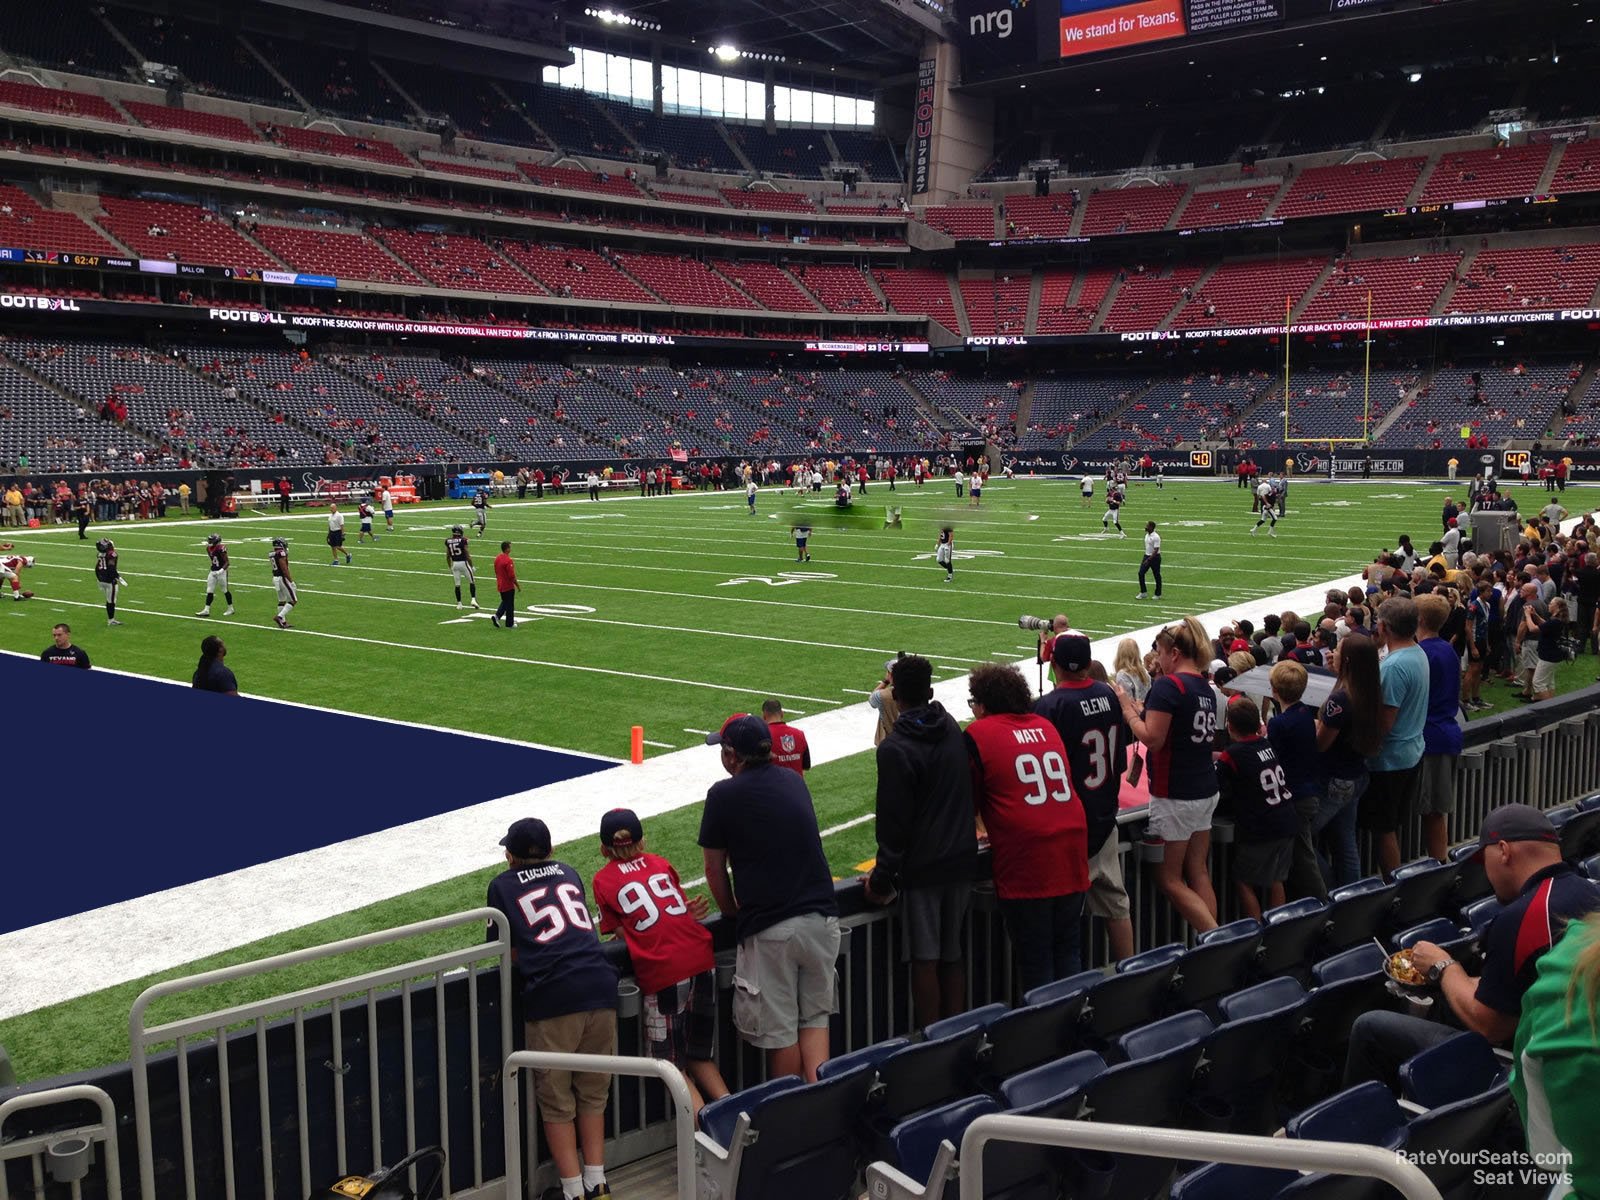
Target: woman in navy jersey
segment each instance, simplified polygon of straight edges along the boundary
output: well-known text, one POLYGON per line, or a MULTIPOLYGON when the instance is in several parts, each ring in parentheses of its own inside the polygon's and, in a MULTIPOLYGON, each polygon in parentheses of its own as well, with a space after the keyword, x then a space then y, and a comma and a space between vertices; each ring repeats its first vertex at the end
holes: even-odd
POLYGON ((1153 646, 1162 672, 1153 680, 1142 711, 1130 695, 1119 689, 1123 713, 1133 735, 1148 748, 1150 804, 1149 836, 1164 843, 1164 856, 1157 873, 1157 885, 1181 916, 1198 932, 1217 927, 1217 901, 1209 873, 1210 828, 1219 795, 1213 756, 1217 727, 1216 694, 1202 675, 1200 664, 1209 657, 1210 641, 1203 627, 1192 615, 1158 633, 1153 646))

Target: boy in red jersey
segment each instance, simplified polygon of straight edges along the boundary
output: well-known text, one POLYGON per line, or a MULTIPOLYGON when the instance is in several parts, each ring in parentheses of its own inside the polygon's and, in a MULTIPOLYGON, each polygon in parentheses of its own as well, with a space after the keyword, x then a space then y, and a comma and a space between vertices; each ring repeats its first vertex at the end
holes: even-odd
POLYGON ((1032 698, 1025 677, 1014 667, 987 663, 971 672, 969 702, 975 719, 965 733, 972 774, 974 799, 991 845, 995 889, 1019 969, 1023 992, 1080 971, 1079 923, 1089 882, 1087 821, 1084 809, 1073 792, 1066 750, 1058 731, 1047 719, 1031 711, 1032 698))
POLYGON ((716 980, 711 931, 701 923, 709 908, 704 897, 685 899, 676 870, 665 858, 645 852, 643 826, 633 810, 619 808, 604 814, 599 830, 606 863, 593 878, 593 893, 600 912, 602 935, 622 933, 642 995, 644 1025, 650 1056, 671 1062, 686 1074, 696 1115, 706 1102, 729 1094, 713 1057, 717 1002, 716 980))

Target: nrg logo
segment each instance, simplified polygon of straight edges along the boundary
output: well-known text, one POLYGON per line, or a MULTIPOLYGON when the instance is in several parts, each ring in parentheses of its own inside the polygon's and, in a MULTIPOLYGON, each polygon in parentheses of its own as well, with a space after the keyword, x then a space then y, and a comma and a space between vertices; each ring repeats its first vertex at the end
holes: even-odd
POLYGON ((1027 6, 1030 0, 1010 0, 1009 7, 986 13, 975 14, 969 17, 969 34, 976 36, 994 32, 1001 41, 1007 38, 1013 33, 1013 12, 1027 6))

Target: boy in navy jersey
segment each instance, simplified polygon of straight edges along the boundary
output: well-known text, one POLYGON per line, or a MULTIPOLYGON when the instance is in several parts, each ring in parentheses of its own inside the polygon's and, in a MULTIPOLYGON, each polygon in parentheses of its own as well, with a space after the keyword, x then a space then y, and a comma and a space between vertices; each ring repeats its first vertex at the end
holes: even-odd
POLYGON ((667 860, 645 851, 642 824, 633 810, 616 808, 603 816, 600 827, 601 848, 607 862, 594 876, 593 889, 601 920, 601 934, 623 936, 641 992, 644 1027, 650 1056, 671 1062, 685 1073, 696 1115, 705 1102, 726 1096, 729 1091, 714 1061, 717 990, 711 931, 701 923, 710 909, 704 897, 685 898, 677 872, 667 860))
POLYGON ((1235 821, 1234 879, 1242 914, 1260 920, 1263 908, 1258 890, 1266 893, 1266 908, 1285 903, 1285 889, 1299 820, 1284 770, 1270 742, 1263 737, 1259 711, 1253 698, 1235 695, 1229 702, 1225 715, 1231 742, 1217 757, 1217 773, 1222 796, 1235 821))
MULTIPOLYGON (((512 956, 522 988, 528 1050, 614 1056, 617 1051, 616 1015, 617 973, 604 955, 594 929, 580 875, 571 866, 549 859, 551 840, 546 823, 533 817, 515 821, 502 841, 508 868, 489 883, 487 903, 505 914, 510 928, 512 956)), ((535 1069, 535 1088, 545 1134, 559 1177, 564 1200, 611 1200, 603 1168, 604 1124, 610 1078, 607 1074, 535 1069)))

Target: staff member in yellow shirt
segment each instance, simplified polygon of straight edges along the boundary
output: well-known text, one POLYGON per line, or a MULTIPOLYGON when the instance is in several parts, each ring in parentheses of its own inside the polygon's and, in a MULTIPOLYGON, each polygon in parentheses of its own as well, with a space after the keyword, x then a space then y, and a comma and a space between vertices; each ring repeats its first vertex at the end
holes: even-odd
POLYGON ((178 492, 180 503, 181 512, 184 516, 188 515, 191 490, 186 481, 179 485, 178 492))

